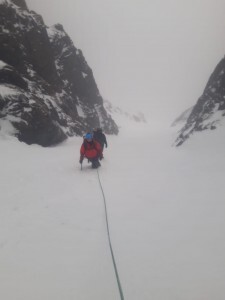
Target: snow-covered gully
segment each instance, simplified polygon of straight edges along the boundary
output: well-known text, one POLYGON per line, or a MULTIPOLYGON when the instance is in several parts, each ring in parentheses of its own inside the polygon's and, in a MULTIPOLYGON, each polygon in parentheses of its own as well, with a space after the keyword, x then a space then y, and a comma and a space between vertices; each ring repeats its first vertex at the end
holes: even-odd
MULTIPOLYGON (((171 130, 137 126, 133 128, 129 125, 116 137, 108 137, 109 146, 105 151, 101 167, 99 172, 107 204, 111 240, 125 299, 134 300, 172 300, 176 299, 189 300, 224 300, 225 290, 225 262, 224 258, 225 246, 224 236, 225 220, 224 184, 225 158, 224 129, 194 135, 191 139, 178 149, 171 146, 173 140, 171 130)), ((1 191, 0 204, 0 299, 9 300, 72 300, 120 300, 106 232, 106 218, 102 195, 96 172, 85 162, 81 172, 79 162, 79 150, 83 138, 72 138, 57 147, 43 148, 36 145, 28 146, 2 134, 0 140, 1 191)))

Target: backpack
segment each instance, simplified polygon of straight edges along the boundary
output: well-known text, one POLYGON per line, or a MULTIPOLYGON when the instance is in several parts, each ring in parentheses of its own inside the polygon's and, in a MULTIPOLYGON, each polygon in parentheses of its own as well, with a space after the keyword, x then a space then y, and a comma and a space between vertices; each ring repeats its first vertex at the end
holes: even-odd
MULTIPOLYGON (((91 148, 96 150, 98 153, 98 150, 96 146, 96 143, 93 139, 92 146, 91 148)), ((83 146, 84 144, 84 149, 87 150, 87 143, 89 143, 85 140, 84 139, 83 146)))

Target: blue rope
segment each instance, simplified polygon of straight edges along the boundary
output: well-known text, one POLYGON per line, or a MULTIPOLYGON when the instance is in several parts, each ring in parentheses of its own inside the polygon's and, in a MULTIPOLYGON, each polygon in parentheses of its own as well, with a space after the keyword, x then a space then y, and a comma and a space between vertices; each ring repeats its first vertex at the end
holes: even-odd
POLYGON ((124 299, 122 288, 120 281, 118 272, 115 259, 111 242, 109 227, 108 218, 107 210, 106 199, 105 197, 103 188, 101 182, 98 169, 97 170, 98 178, 99 182, 103 197, 104 201, 105 210, 106 222, 107 228, 108 240, 111 254, 114 268, 116 278, 118 287, 121 300, 125 300, 124 299))

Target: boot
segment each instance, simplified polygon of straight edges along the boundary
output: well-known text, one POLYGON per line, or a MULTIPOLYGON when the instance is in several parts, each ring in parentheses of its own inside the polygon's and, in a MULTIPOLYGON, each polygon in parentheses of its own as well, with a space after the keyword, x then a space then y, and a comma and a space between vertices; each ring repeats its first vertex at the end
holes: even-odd
POLYGON ((97 168, 101 166, 100 161, 99 163, 98 159, 94 160, 92 160, 92 168, 97 168))

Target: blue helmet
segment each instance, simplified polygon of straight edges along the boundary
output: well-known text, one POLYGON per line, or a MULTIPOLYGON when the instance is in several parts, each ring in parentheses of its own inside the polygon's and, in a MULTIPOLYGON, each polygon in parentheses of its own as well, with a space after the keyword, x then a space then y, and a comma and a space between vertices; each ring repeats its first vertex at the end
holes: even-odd
POLYGON ((90 133, 88 133, 85 135, 85 139, 90 140, 92 140, 93 139, 93 135, 90 133))

